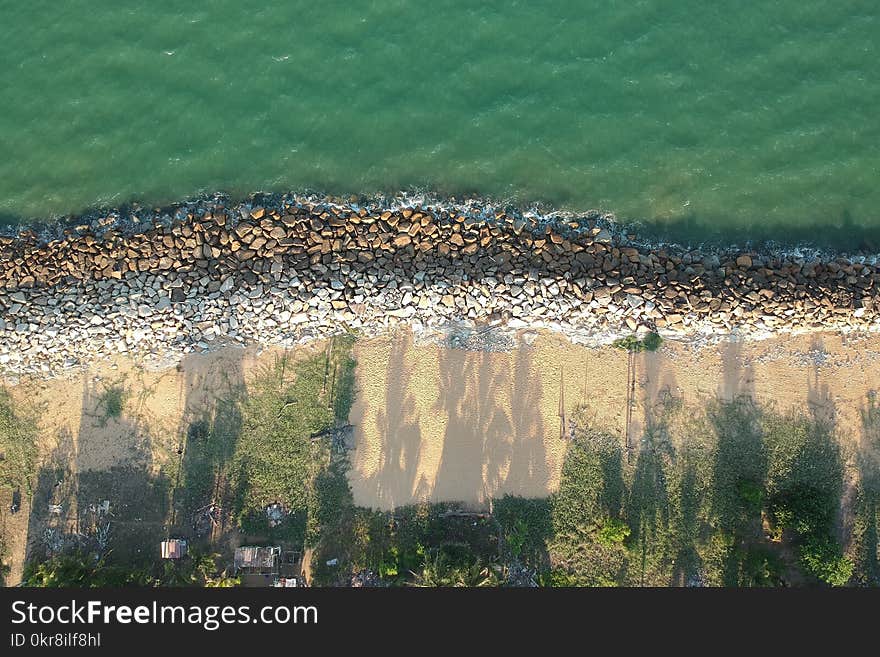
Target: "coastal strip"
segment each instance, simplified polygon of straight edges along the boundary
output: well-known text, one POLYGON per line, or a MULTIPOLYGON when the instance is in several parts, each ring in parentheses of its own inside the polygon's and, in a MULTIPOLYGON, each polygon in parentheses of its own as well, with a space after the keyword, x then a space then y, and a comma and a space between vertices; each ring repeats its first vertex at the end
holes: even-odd
POLYGON ((816 331, 880 331, 880 267, 871 259, 731 250, 701 253, 676 246, 650 246, 622 233, 595 211, 580 217, 546 217, 478 204, 357 202, 288 195, 257 195, 239 203, 218 195, 164 209, 107 212, 47 237, 31 231, 0 237, 0 371, 8 376, 25 374, 54 375, 94 360, 125 353, 152 366, 170 365, 185 354, 232 345, 256 344, 289 346, 349 331, 372 337, 402 324, 419 331, 442 332, 452 325, 552 329, 585 344, 605 344, 621 336, 656 332, 669 339, 702 340, 734 336, 744 339, 816 331))

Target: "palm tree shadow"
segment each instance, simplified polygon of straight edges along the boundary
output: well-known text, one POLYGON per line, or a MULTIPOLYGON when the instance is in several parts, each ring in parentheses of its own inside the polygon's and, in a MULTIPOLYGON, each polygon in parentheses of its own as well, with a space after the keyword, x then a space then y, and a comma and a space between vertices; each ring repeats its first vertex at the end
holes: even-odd
POLYGON ((420 418, 416 410, 415 397, 411 388, 411 374, 405 360, 407 352, 411 344, 411 338, 408 333, 400 332, 393 337, 391 352, 386 370, 385 409, 377 414, 376 427, 378 435, 383 437, 383 450, 380 463, 368 485, 375 490, 375 498, 391 509, 409 502, 415 494, 427 501, 433 493, 433 488, 424 477, 417 479, 422 446, 420 418))

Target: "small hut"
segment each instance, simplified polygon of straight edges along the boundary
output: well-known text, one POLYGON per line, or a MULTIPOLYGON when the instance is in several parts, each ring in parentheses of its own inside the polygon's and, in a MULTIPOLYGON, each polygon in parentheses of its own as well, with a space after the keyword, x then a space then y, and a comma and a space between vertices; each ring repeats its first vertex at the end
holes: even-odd
POLYGON ((168 559, 177 560, 186 556, 188 548, 187 541, 183 539, 177 539, 176 538, 163 540, 160 546, 162 559, 168 559))
POLYGON ((271 587, 280 573, 280 560, 281 548, 277 546, 270 547, 256 546, 245 546, 236 548, 234 555, 234 572, 240 579, 242 586, 249 587, 271 587))
POLYGON ((251 574, 277 574, 279 569, 279 558, 281 551, 280 547, 243 546, 236 548, 234 555, 234 565, 236 573, 251 574))

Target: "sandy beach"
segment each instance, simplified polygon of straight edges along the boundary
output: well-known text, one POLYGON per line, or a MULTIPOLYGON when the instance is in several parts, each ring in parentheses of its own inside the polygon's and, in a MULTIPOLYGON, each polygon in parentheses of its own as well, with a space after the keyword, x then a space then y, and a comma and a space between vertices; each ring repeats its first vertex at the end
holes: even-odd
POLYGON ((640 435, 652 421, 656 407, 668 395, 697 406, 716 396, 727 400, 744 394, 782 411, 814 412, 835 423, 844 448, 856 445, 862 436, 860 411, 880 382, 880 338, 821 334, 746 342, 725 342, 702 348, 667 341, 658 352, 635 355, 635 388, 627 433, 627 353, 612 348, 586 349, 551 333, 520 334, 518 350, 510 353, 483 353, 414 346, 410 333, 402 331, 395 335, 360 342, 355 350, 358 361, 358 394, 351 420, 356 432, 350 479, 357 504, 387 509, 419 501, 457 500, 480 506, 503 493, 542 498, 557 489, 566 444, 561 425, 577 406, 584 405, 593 422, 637 446, 640 435))

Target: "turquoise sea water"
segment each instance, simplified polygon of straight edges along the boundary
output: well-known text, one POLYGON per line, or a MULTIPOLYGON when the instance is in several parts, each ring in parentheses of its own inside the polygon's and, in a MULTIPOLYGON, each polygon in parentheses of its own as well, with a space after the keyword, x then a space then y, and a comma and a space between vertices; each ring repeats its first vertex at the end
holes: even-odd
POLYGON ((254 190, 311 189, 342 194, 424 187, 445 194, 479 193, 523 203, 539 201, 570 209, 600 208, 696 239, 720 233, 870 243, 880 232, 880 7, 875 0, 799 0, 712 2, 701 0, 559 0, 495 2, 393 0, 247 3, 224 0, 184 3, 167 0, 0 0, 0 222, 45 217, 134 200, 161 203, 216 189, 239 195, 254 190))

